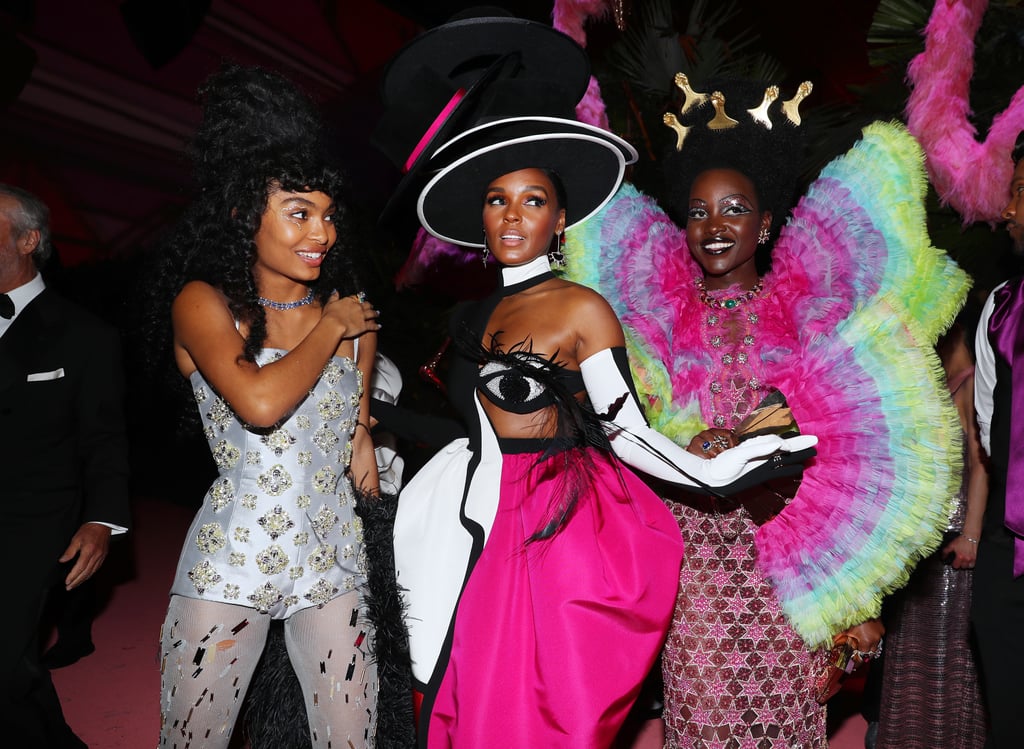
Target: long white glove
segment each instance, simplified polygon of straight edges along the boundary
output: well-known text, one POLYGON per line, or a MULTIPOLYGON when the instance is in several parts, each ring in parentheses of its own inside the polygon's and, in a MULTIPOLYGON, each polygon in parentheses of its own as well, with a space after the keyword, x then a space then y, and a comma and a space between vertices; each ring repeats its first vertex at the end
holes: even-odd
POLYGON ((808 434, 785 439, 772 435, 754 437, 709 459, 701 458, 690 453, 663 435, 650 428, 640 409, 628 370, 625 348, 601 350, 580 363, 580 368, 590 401, 597 413, 607 413, 611 405, 628 393, 628 397, 612 420, 605 423, 612 447, 617 456, 626 463, 652 476, 676 484, 693 487, 722 487, 732 483, 745 474, 765 464, 769 456, 776 451, 795 452, 817 445, 817 438, 808 434))

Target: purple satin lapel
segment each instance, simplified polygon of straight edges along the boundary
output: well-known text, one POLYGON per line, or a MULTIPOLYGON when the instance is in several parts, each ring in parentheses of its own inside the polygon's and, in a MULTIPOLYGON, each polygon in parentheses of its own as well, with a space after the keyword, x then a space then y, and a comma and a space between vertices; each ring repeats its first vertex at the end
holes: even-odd
POLYGON ((993 313, 990 318, 988 332, 993 348, 1009 365, 1012 371, 1012 402, 1007 479, 1005 525, 1015 536, 1014 577, 1024 574, 1024 324, 1024 276, 1013 280, 995 292, 993 313))

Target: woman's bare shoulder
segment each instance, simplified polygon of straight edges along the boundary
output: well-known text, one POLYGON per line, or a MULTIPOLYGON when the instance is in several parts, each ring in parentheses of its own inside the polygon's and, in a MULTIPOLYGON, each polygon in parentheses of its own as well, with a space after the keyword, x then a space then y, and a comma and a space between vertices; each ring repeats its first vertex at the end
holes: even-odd
POLYGON ((611 306, 603 296, 589 287, 570 281, 566 281, 566 286, 563 291, 565 303, 581 313, 589 315, 599 315, 603 317, 610 316, 614 318, 615 314, 611 306))

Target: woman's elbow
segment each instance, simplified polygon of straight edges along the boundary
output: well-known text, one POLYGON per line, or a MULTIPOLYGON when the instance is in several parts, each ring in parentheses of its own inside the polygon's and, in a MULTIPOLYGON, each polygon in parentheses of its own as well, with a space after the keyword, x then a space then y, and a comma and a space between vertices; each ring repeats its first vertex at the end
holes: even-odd
POLYGON ((282 421, 288 414, 289 409, 271 399, 254 397, 246 397, 241 403, 232 404, 235 413, 241 421, 250 426, 258 428, 272 428, 282 421))

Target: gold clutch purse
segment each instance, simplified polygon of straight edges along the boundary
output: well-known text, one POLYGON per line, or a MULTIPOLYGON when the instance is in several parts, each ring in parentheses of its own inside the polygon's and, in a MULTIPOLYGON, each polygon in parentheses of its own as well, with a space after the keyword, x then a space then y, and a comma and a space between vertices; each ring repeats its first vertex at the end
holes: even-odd
POLYGON ((769 434, 773 434, 785 437, 794 436, 800 434, 798 426, 787 403, 785 395, 779 391, 775 390, 770 393, 760 402, 756 408, 747 415, 733 431, 738 440, 742 442, 753 437, 769 434))

